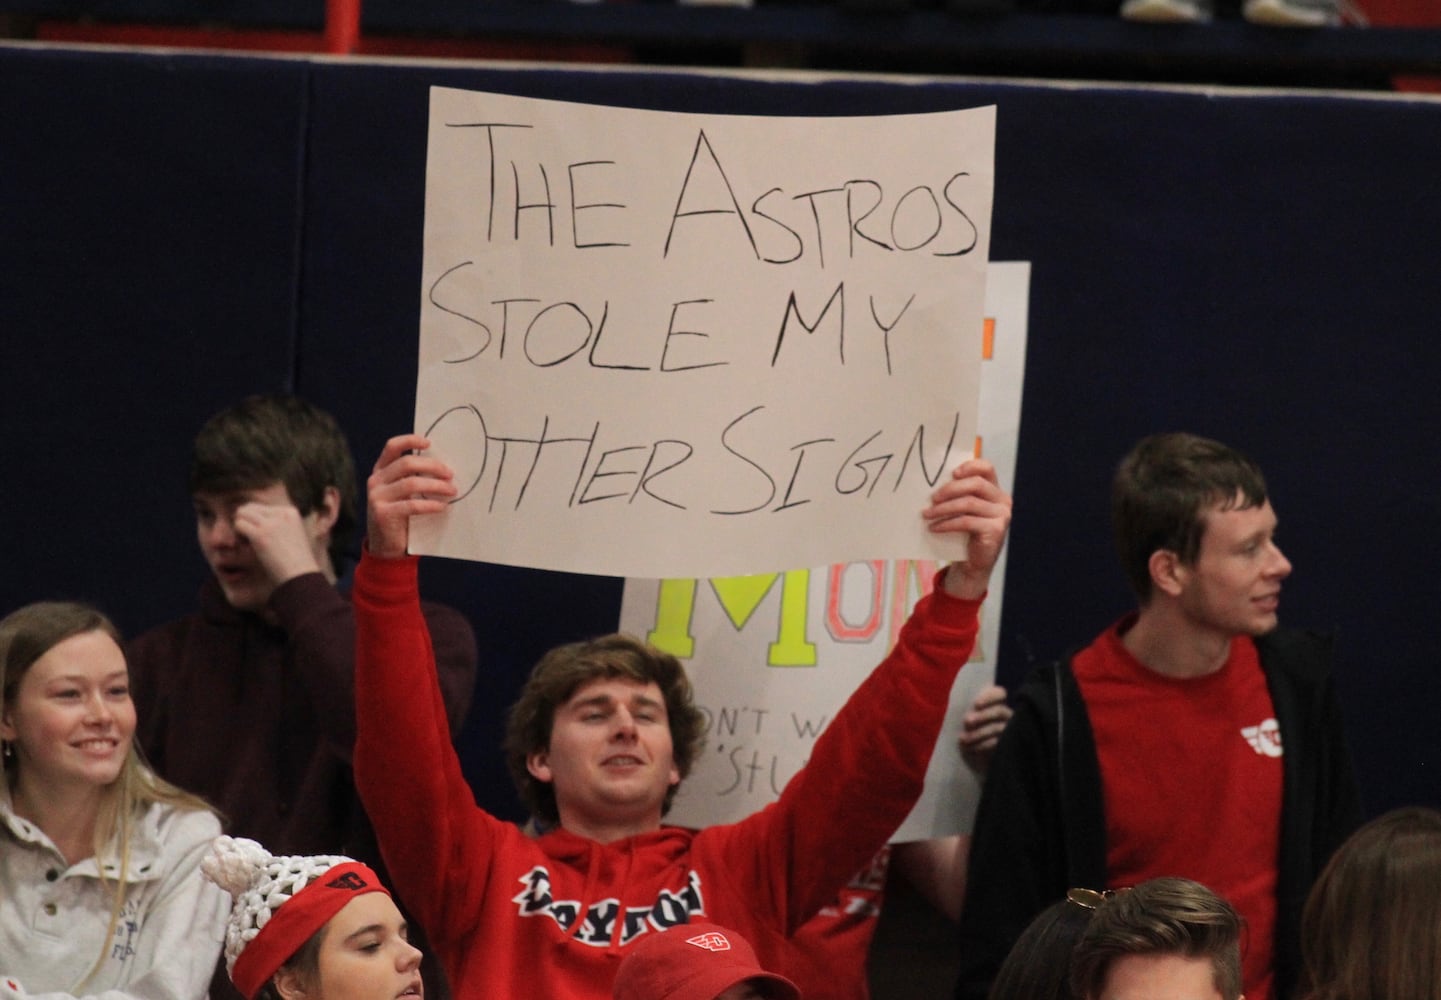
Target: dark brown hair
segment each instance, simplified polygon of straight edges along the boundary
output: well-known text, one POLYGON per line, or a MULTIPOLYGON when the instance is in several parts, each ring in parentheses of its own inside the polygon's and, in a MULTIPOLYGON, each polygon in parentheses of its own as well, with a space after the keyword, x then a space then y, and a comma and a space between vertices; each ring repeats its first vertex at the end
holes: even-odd
POLYGON ((1219 506, 1221 510, 1258 508, 1268 500, 1265 480, 1258 466, 1243 454, 1217 441, 1180 432, 1154 435, 1140 440, 1120 462, 1112 483, 1112 523, 1117 552, 1133 589, 1144 606, 1153 594, 1149 560, 1157 550, 1175 552, 1183 564, 1193 564, 1198 554, 1209 508, 1219 506))
POLYGON ((329 550, 336 572, 341 572, 350 559, 350 547, 358 522, 357 486, 352 455, 343 433, 331 415, 294 395, 253 395, 211 417, 202 427, 194 441, 189 483, 190 493, 225 493, 263 488, 277 481, 283 483, 291 501, 303 516, 323 507, 327 488, 335 488, 339 495, 337 520, 331 530, 329 550))
MULTIPOLYGON (((507 763, 525 805, 546 824, 557 823, 559 818, 553 784, 536 779, 527 768, 529 756, 548 749, 556 711, 582 686, 599 679, 622 678, 642 683, 656 682, 665 703, 673 746, 673 759, 681 778, 687 776, 703 744, 705 722, 703 714, 694 704, 692 687, 678 659, 630 636, 617 633, 554 648, 545 654, 533 669, 519 699, 510 709, 504 746, 507 763)), ((664 800, 663 809, 668 811, 677 789, 673 785, 664 800)))
POLYGON ((1074 949, 1092 919, 1094 910, 1063 899, 1041 912, 1017 939, 997 973, 988 995, 989 1000, 1071 1000, 1070 963, 1074 949))
POLYGON ((288 973, 295 978, 308 995, 318 992, 320 976, 320 953, 329 925, 328 921, 307 938, 300 946, 256 992, 254 1000, 283 1000, 283 995, 276 983, 276 977, 282 973, 288 973))
POLYGON ((1441 812, 1429 808, 1407 807, 1386 813, 1361 827, 1336 851, 1314 884, 1304 908, 1301 927, 1302 971, 1300 995, 1310 1000, 1441 1000, 1441 812))

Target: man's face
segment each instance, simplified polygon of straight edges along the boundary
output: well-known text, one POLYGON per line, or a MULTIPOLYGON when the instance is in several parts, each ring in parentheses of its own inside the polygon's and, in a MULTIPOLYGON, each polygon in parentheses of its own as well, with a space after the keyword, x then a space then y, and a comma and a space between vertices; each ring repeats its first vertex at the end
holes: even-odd
POLYGON ((1276 627, 1281 583, 1290 573, 1292 566, 1275 543, 1276 517, 1268 501, 1259 507, 1223 510, 1217 505, 1208 512, 1197 558, 1192 565, 1181 565, 1176 572, 1181 583, 1180 600, 1183 612, 1199 628, 1214 631, 1226 638, 1241 634, 1260 636, 1276 627))
POLYGON ((665 795, 679 780, 666 707, 659 687, 653 682, 643 684, 624 678, 602 678, 583 685, 556 710, 548 749, 531 755, 527 764, 533 777, 553 784, 562 825, 573 832, 606 840, 659 827, 665 795))
POLYGON ((1124 955, 1111 961, 1100 994, 1088 1000, 1224 1000, 1216 986, 1212 961, 1205 957, 1190 957, 1176 954, 1154 955, 1124 955))
POLYGON ((199 491, 193 495, 198 543, 230 606, 242 611, 259 612, 264 610, 276 585, 262 564, 250 540, 235 524, 237 511, 245 504, 294 505, 283 482, 277 481, 261 488, 216 493, 199 491))

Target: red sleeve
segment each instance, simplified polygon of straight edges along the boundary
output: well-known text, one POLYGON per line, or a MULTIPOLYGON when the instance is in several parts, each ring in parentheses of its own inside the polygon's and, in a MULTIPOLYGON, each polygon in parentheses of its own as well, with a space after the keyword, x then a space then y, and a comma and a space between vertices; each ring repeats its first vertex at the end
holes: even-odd
POLYGON ((818 739, 808 764, 787 785, 777 802, 737 824, 710 828, 696 837, 700 850, 719 852, 724 869, 753 894, 762 892, 788 935, 834 898, 848 880, 871 860, 913 808, 923 788, 926 771, 946 713, 953 681, 971 654, 978 631, 979 601, 962 601, 937 589, 918 603, 891 653, 852 695, 818 739))
POLYGON ((352 597, 356 618, 356 698, 357 732, 354 756, 355 780, 397 893, 435 940, 475 926, 479 914, 465 912, 470 903, 482 898, 494 847, 494 828, 500 823, 477 807, 451 741, 428 628, 418 600, 417 558, 379 559, 364 553, 356 572, 352 597))

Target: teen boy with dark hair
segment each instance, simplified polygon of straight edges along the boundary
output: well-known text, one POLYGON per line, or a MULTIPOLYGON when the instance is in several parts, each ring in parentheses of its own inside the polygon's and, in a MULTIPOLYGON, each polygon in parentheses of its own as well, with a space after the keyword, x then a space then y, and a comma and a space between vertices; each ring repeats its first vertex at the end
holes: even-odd
POLYGON ((1360 820, 1358 798, 1330 672, 1331 642, 1315 634, 1276 629, 1281 586, 1292 567, 1275 542, 1276 520, 1259 467, 1238 452, 1215 441, 1180 433, 1146 437, 1120 464, 1113 485, 1113 522, 1118 549, 1140 605, 1066 662, 1040 668, 1016 694, 1015 714, 999 743, 978 809, 971 855, 971 877, 961 922, 959 1000, 983 999, 1000 962, 1029 920, 1075 885, 1120 886, 1167 874, 1185 875, 1212 887, 1234 903, 1249 927, 1244 967, 1246 992, 1254 1000, 1288 997, 1298 973, 1298 920, 1308 889, 1330 854, 1360 820))
MULTIPOLYGON (((212 572, 200 589, 198 611, 133 639, 127 651, 138 718, 137 740, 158 774, 211 802, 225 815, 230 833, 259 841, 281 855, 355 853, 364 858, 369 834, 360 818, 350 767, 354 737, 354 610, 335 582, 345 567, 357 522, 356 484, 350 449, 332 416, 292 395, 256 395, 214 414, 196 435, 189 481, 199 546, 212 572)), ((476 642, 467 620, 450 608, 428 603, 423 610, 435 644, 450 730, 459 729, 474 685, 476 642)))

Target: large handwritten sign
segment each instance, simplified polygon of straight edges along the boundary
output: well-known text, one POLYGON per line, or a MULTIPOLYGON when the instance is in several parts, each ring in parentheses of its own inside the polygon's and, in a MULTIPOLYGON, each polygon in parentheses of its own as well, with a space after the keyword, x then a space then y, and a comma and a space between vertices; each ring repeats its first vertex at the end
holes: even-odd
MULTIPOLYGON (((807 761, 816 738, 852 692, 886 654, 916 600, 929 589, 938 564, 931 561, 891 560, 842 564, 780 573, 709 579, 626 580, 620 627, 682 658, 708 722, 706 748, 680 791, 667 821, 693 827, 737 820, 766 805, 807 761)), ((1004 551, 982 609, 979 645, 950 692, 948 716, 929 767, 924 795, 894 839, 924 839, 969 829, 980 790, 976 776, 962 761, 956 746, 962 716, 980 690, 993 679, 998 655, 1005 562, 1004 551)), ((990 265, 980 416, 981 450, 996 466, 1002 485, 1010 490, 1015 468, 1028 323, 1029 264, 1001 263, 990 265)))
POLYGON ((455 469, 462 493, 445 516, 417 520, 411 532, 412 551, 510 564, 623 576, 716 575, 893 555, 944 556, 958 551, 924 531, 918 514, 932 488, 974 445, 984 281, 991 210, 995 108, 926 115, 819 119, 675 114, 555 102, 435 88, 431 94, 416 426, 455 469))

